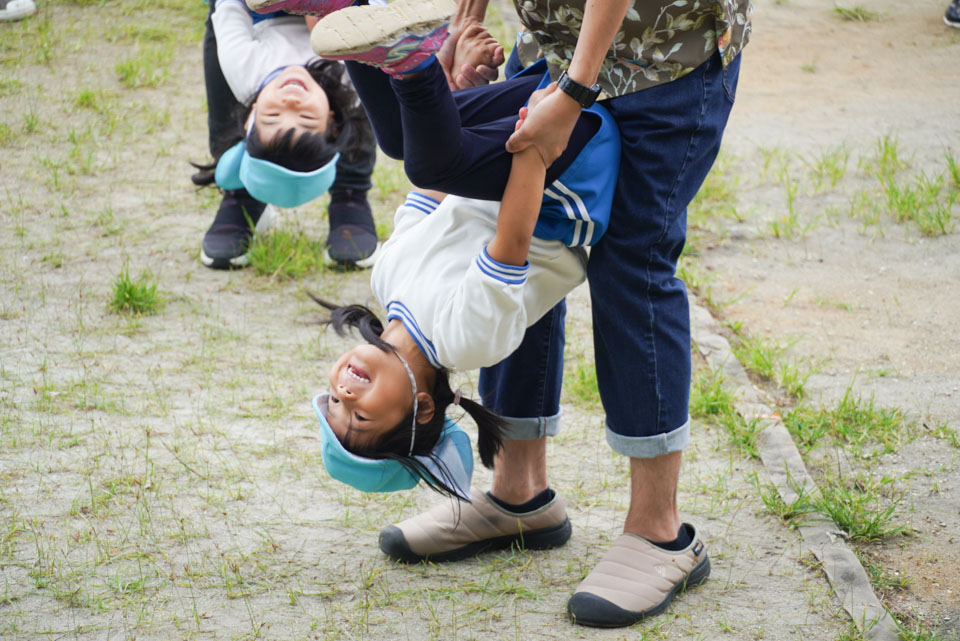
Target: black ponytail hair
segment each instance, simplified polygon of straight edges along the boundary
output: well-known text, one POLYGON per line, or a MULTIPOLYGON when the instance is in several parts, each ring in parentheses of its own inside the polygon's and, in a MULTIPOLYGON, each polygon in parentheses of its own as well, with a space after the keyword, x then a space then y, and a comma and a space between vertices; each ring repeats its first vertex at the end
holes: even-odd
MULTIPOLYGON (((343 446, 354 454, 368 458, 395 460, 424 480, 431 489, 452 497, 458 496, 451 486, 450 475, 443 464, 433 451, 438 442, 444 426, 446 411, 456 398, 456 394, 450 387, 448 369, 434 367, 435 377, 434 389, 427 391, 433 399, 435 408, 432 418, 427 423, 418 423, 413 452, 409 452, 413 417, 412 409, 397 425, 383 433, 374 443, 361 447, 342 441, 343 446), (440 472, 439 478, 413 456, 429 457, 440 472)), ((367 307, 360 305, 337 306, 307 292, 312 299, 331 313, 323 323, 332 327, 339 336, 345 336, 355 329, 370 344, 386 352, 395 352, 395 347, 381 338, 384 327, 379 318, 367 307)), ((473 419, 478 429, 478 450, 482 465, 492 469, 496 455, 501 450, 505 425, 503 418, 471 399, 461 396, 458 403, 473 419)))
POLYGON ((353 90, 344 80, 344 66, 338 61, 314 58, 303 67, 323 89, 327 96, 332 114, 331 122, 328 131, 314 134, 305 133, 294 139, 297 132, 294 128, 279 132, 268 140, 261 140, 254 123, 249 136, 245 136, 245 123, 260 92, 251 99, 250 104, 236 109, 233 115, 233 135, 224 139, 213 163, 208 165, 190 163, 199 170, 192 178, 194 183, 201 187, 214 183, 214 171, 221 155, 239 141, 246 139, 247 151, 251 156, 277 164, 293 171, 308 172, 324 166, 338 153, 345 155, 349 161, 373 140, 373 133, 366 115, 353 90))

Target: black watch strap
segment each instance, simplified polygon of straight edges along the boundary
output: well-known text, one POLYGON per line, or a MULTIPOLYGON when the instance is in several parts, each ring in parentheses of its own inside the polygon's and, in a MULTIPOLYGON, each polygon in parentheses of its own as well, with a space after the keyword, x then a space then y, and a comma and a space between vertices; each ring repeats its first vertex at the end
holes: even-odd
POLYGON ((563 71, 557 82, 558 88, 578 102, 582 108, 587 108, 594 104, 601 91, 599 84, 595 84, 590 87, 585 86, 573 80, 568 76, 566 71, 563 71))

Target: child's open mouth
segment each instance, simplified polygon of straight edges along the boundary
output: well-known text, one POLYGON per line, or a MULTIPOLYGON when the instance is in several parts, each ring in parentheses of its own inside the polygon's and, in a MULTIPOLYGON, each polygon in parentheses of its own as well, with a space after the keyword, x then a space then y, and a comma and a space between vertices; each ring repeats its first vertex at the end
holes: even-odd
POLYGON ((347 364, 347 374, 352 378, 358 381, 365 383, 370 383, 370 379, 368 374, 363 370, 358 368, 351 364, 347 364))
POLYGON ((285 88, 292 85, 297 87, 305 92, 307 90, 306 85, 301 81, 295 78, 291 78, 286 81, 282 84, 280 88, 285 88))

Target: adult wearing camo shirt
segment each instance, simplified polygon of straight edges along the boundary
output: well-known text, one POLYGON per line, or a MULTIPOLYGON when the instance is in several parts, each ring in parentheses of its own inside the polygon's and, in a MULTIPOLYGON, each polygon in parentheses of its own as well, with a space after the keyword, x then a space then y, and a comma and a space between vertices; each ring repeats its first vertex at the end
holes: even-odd
MULTIPOLYGON (((630 502, 623 531, 568 600, 568 612, 576 623, 605 627, 626 626, 666 609, 675 594, 706 579, 711 565, 695 527, 680 520, 676 498, 682 451, 689 441, 690 331, 685 285, 674 276, 686 234, 686 209, 714 162, 736 90, 741 50, 749 38, 752 8, 748 0, 524 0, 514 0, 525 29, 511 59, 525 64, 544 56, 555 82, 532 98, 525 122, 506 144, 510 153, 535 145, 548 165, 560 155, 583 108, 596 96, 616 118, 622 137, 621 171, 607 234, 592 250, 588 264, 598 385, 606 416, 606 440, 615 451, 630 458, 630 502)), ((564 302, 529 330, 522 346, 504 362, 481 371, 480 385, 485 404, 510 419, 510 436, 496 462, 491 492, 475 492, 472 504, 444 505, 382 530, 381 549, 401 560, 455 560, 488 549, 519 543, 529 548, 563 545, 571 534, 563 503, 547 483, 545 439, 559 428, 559 391, 562 368, 564 302)), ((446 47, 452 47, 459 27, 484 18, 487 0, 461 0, 446 47)), ((477 84, 489 78, 489 70, 451 62, 440 56, 460 84, 477 84)))

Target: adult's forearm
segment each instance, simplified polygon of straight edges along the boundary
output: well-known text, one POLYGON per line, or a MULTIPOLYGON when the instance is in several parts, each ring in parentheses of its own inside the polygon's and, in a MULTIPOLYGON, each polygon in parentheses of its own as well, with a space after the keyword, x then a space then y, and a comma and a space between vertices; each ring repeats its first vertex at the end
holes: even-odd
MULTIPOLYGON (((568 72, 570 78, 581 84, 589 86, 596 82, 603 62, 633 0, 587 0, 580 32, 576 47, 568 72)), ((466 3, 476 0, 461 0, 466 3)))

